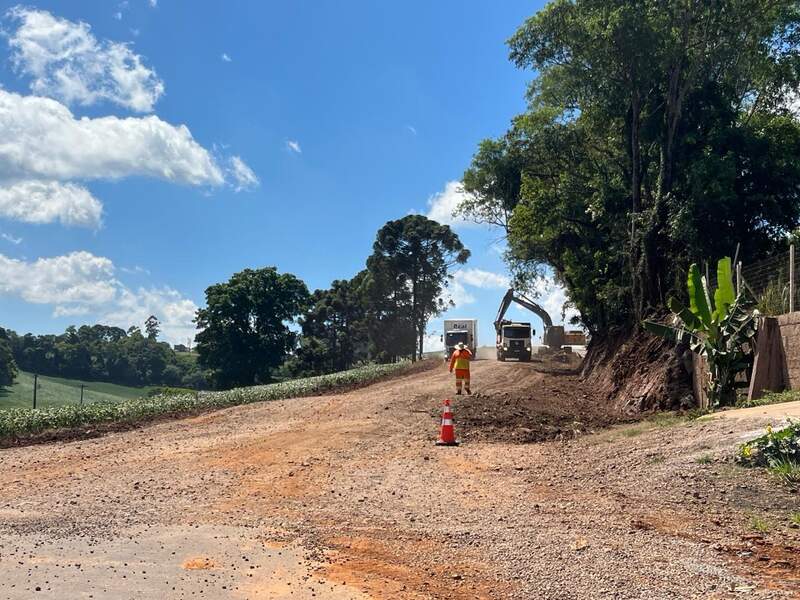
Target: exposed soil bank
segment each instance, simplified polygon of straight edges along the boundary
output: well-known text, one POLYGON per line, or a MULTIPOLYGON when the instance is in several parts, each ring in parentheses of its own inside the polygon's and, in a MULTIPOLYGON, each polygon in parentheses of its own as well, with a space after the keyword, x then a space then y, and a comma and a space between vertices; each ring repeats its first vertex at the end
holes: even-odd
POLYGON ((674 346, 640 329, 603 338, 592 339, 582 366, 582 374, 588 387, 605 399, 613 412, 632 416, 649 411, 689 409, 695 405, 690 376, 687 366, 687 356, 674 346))

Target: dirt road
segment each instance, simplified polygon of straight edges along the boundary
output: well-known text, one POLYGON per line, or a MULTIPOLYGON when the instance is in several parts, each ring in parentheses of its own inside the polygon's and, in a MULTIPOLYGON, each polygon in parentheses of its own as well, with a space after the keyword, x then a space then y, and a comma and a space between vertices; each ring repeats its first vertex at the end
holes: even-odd
POLYGON ((457 432, 464 442, 459 448, 434 448, 441 399, 450 393, 450 379, 441 367, 340 395, 249 405, 94 439, 0 451, 0 599, 77 598, 423 599, 428 598, 791 598, 800 595, 799 537, 788 516, 800 510, 798 494, 759 473, 736 467, 727 460, 738 442, 764 424, 763 418, 685 422, 665 421, 608 426, 610 418, 573 376, 541 374, 535 365, 478 361, 473 368, 477 396, 454 401, 457 432))

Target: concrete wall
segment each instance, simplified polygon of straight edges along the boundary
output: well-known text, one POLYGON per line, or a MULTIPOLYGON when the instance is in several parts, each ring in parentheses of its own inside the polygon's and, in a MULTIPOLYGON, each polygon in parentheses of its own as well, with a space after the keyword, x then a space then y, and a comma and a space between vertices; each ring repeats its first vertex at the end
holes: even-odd
MULTIPOLYGON (((789 389, 800 389, 800 312, 795 312, 778 316, 777 319, 784 359, 783 371, 784 377, 784 385, 789 389)), ((779 356, 776 360, 780 360, 779 356)))

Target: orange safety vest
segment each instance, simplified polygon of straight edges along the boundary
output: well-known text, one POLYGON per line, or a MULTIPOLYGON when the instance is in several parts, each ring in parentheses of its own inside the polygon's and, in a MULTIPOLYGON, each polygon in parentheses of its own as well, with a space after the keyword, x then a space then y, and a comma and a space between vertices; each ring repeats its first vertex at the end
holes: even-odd
POLYGON ((469 370, 469 366, 472 355, 468 348, 463 350, 457 350, 452 353, 450 364, 450 370, 454 369, 459 370, 469 370))

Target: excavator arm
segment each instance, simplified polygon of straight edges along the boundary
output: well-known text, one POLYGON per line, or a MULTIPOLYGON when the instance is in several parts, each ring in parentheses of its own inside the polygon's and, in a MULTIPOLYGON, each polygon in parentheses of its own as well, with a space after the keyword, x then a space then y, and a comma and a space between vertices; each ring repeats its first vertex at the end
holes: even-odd
POLYGON ((552 326, 552 320, 548 313, 543 308, 533 301, 523 295, 516 295, 512 287, 506 293, 501 302, 497 316, 494 325, 497 333, 500 334, 505 315, 512 302, 514 302, 533 312, 540 317, 543 322, 546 330, 552 326))

